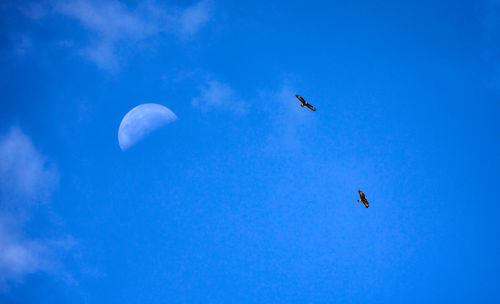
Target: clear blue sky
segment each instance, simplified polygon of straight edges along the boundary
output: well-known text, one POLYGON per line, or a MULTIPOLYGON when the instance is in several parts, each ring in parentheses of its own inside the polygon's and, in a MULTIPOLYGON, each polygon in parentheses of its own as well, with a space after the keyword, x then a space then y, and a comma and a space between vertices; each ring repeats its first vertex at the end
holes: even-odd
POLYGON ((499 176, 500 52, 500 1, 203 1, 6 1, 0 5, 0 303, 500 303, 500 234, 499 176), (122 153, 116 138, 121 119, 131 108, 143 103, 159 103, 176 113, 178 120, 158 130, 122 153), (318 109, 316 113, 300 107, 294 94, 300 94, 318 109), (357 201, 357 190, 362 188, 371 204, 369 210, 357 201))

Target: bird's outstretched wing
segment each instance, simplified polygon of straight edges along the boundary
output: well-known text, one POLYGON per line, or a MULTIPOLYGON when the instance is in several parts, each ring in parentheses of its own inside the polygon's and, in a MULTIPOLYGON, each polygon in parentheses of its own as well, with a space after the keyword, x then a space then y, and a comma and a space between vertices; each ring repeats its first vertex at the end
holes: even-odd
POLYGON ((313 111, 315 111, 317 110, 313 107, 315 106, 309 105, 311 104, 306 103, 306 106, 313 111))
POLYGON ((306 102, 301 96, 297 94, 296 97, 304 104, 306 104, 306 102))

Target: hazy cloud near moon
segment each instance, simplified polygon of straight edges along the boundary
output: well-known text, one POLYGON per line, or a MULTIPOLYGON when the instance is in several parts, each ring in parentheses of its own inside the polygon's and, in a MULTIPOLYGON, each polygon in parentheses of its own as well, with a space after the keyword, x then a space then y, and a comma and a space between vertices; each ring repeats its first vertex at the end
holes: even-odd
POLYGON ((177 120, 177 116, 168 108, 158 104, 148 103, 137 106, 128 112, 121 121, 118 133, 118 139, 121 150, 124 151, 129 148, 144 137, 157 129, 166 125, 167 124, 177 120))

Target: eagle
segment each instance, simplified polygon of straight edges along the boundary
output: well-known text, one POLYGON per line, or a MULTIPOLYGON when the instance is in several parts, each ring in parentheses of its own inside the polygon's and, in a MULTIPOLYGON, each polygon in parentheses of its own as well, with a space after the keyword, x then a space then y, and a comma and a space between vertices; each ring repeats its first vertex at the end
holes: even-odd
POLYGON ((364 193, 362 192, 364 191, 359 190, 358 191, 360 198, 358 201, 358 202, 362 202, 365 206, 367 208, 369 207, 369 203, 366 198, 364 193))
POLYGON ((313 111, 316 111, 316 109, 310 104, 306 101, 299 95, 296 95, 296 96, 301 102, 302 103, 301 106, 302 107, 306 106, 307 107, 313 111))

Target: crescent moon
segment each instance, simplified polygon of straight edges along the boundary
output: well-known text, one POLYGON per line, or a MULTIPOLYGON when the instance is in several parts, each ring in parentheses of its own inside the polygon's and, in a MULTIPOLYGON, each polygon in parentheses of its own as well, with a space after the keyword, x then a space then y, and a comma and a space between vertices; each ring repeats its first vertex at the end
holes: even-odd
POLYGON ((120 124, 118 132, 118 140, 121 150, 124 151, 132 146, 146 136, 152 132, 178 119, 177 117, 172 111, 166 107, 158 104, 150 103, 146 103, 135 107, 124 116, 120 124))

